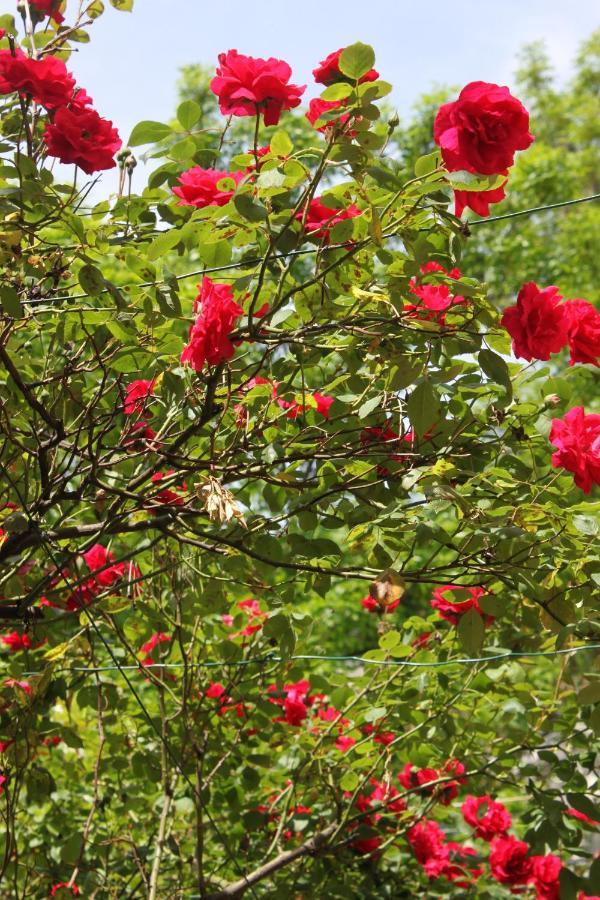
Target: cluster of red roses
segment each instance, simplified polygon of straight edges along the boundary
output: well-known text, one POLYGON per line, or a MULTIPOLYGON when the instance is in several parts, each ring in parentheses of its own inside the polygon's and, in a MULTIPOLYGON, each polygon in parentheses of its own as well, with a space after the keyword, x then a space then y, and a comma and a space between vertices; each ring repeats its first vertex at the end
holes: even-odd
MULTIPOLYGON (((600 366, 600 314, 590 302, 580 298, 564 301, 556 285, 541 289, 534 283, 526 283, 520 290, 516 304, 505 310, 501 322, 511 337, 514 356, 528 360, 548 360, 552 354, 570 347, 570 366, 579 363, 600 366)), ((549 440, 558 448, 552 457, 552 466, 564 468, 573 473, 575 484, 588 494, 593 484, 600 484, 600 416, 596 414, 585 414, 583 407, 574 407, 561 419, 553 419, 549 440)))
MULTIPOLYGON (((91 574, 75 587, 64 603, 57 603, 44 596, 40 600, 40 606, 52 607, 73 612, 89 605, 101 594, 110 593, 116 593, 123 586, 134 593, 138 593, 140 589, 141 571, 132 561, 115 563, 113 553, 100 544, 94 544, 91 548, 82 554, 83 559, 91 574)), ((69 572, 65 570, 57 575, 51 584, 53 588, 63 580, 67 580, 70 576, 69 572)))
POLYGON ((581 363, 600 366, 600 314, 590 302, 580 298, 564 301, 556 285, 540 289, 534 282, 523 284, 519 292, 516 304, 506 309, 500 323, 510 335, 515 356, 529 360, 549 360, 552 353, 557 353, 568 346, 570 350, 570 365, 581 363))
MULTIPOLYGON (((22 97, 46 108, 49 118, 43 137, 48 154, 58 158, 62 163, 78 165, 87 175, 116 166, 114 155, 122 145, 117 131, 109 120, 101 118, 91 105, 93 101, 83 89, 77 88, 75 80, 61 59, 50 55, 40 58, 27 56, 18 48, 1 48, 0 53, 0 94, 18 93, 22 97)), ((55 4, 39 2, 34 5, 41 12, 52 14, 56 21, 62 21, 55 4)))
MULTIPOLYGON (((456 101, 442 105, 437 113, 434 124, 434 138, 440 149, 445 166, 449 172, 461 171, 478 175, 493 176, 508 176, 508 170, 513 164, 516 151, 527 149, 535 139, 529 132, 529 114, 521 102, 511 94, 508 87, 477 81, 464 86, 456 101)), ((489 215, 489 204, 501 201, 505 196, 506 179, 501 186, 489 191, 455 191, 456 215, 460 216, 466 206, 483 216, 489 215)))
POLYGON ((433 321, 444 326, 446 312, 455 306, 465 304, 469 302, 461 295, 453 295, 447 284, 439 281, 439 277, 455 280, 461 279, 462 272, 455 267, 447 272, 438 262, 430 261, 421 266, 420 273, 436 280, 423 281, 423 278, 411 278, 409 285, 410 292, 417 297, 419 302, 404 304, 403 312, 410 317, 416 317, 428 321, 433 321))

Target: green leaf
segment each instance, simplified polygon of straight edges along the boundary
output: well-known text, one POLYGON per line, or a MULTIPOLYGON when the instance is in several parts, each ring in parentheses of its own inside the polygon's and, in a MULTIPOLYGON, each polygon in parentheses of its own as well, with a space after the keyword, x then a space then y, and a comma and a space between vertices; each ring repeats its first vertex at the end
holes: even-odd
POLYGON ((417 159, 414 167, 415 175, 418 177, 423 177, 432 173, 441 166, 441 155, 438 150, 417 159))
POLYGON ((506 181, 506 176, 502 175, 492 175, 488 176, 461 170, 461 171, 450 172, 446 173, 446 178, 450 183, 454 190, 469 191, 486 191, 493 190, 501 186, 506 181))
POLYGON ((407 412, 412 426, 417 437, 422 438, 441 418, 441 409, 439 397, 429 381, 424 381, 413 390, 407 402, 407 412))
POLYGON ((363 721, 370 723, 376 721, 385 717, 387 713, 387 708, 384 706, 380 707, 374 707, 367 709, 363 716, 363 721))
POLYGON ((385 633, 379 640, 379 646, 383 649, 390 650, 396 646, 401 640, 401 635, 396 631, 391 631, 385 633))
POLYGON ((160 234, 149 244, 147 252, 148 259, 153 260, 157 259, 170 250, 181 240, 181 232, 177 229, 171 229, 160 234))
POLYGON ((353 771, 349 771, 344 774, 340 780, 340 788, 344 791, 354 791, 357 787, 359 783, 359 777, 357 773, 353 771))
POLYGON ((483 620, 476 610, 472 608, 461 616, 458 625, 458 636, 461 644, 467 653, 473 656, 479 655, 483 642, 485 630, 483 620))
POLYGON ((596 518, 591 516, 579 515, 573 516, 573 524, 578 531, 587 535, 593 535, 597 534, 600 526, 596 518))
POLYGON ((593 803, 591 799, 587 795, 580 793, 567 793, 567 800, 570 806, 592 819, 596 821, 600 820, 600 807, 593 803))
POLYGON ((110 0, 111 5, 116 9, 121 11, 125 11, 129 12, 133 10, 134 0, 110 0))
POLYGON ((97 296, 105 289, 105 280, 100 270, 96 266, 89 264, 85 264, 78 273, 78 280, 84 292, 90 296, 97 296))
POLYGON ((321 99, 329 102, 334 101, 344 100, 352 94, 354 89, 352 85, 347 83, 339 83, 328 86, 321 94, 321 99))
POLYGON ((6 314, 14 318, 23 318, 23 310, 16 289, 10 285, 4 284, 0 286, 0 301, 6 314))
POLYGON ((382 401, 382 397, 378 395, 378 396, 370 398, 361 405, 358 411, 358 416, 361 420, 366 417, 376 408, 381 405, 382 401))
POLYGON ((132 147, 160 141, 172 134, 172 130, 170 126, 163 123, 148 120, 138 123, 134 128, 127 143, 132 147))
POLYGON ((504 612, 505 606, 503 602, 496 595, 490 594, 485 594, 479 598, 478 603, 482 611, 486 614, 496 617, 500 616, 504 612))
POLYGON ((184 100, 179 106, 177 110, 177 118, 182 127, 187 131, 191 130, 201 117, 201 107, 195 100, 184 100))
POLYGON ((4 29, 7 32, 12 35, 18 35, 18 30, 16 25, 14 16, 8 14, 0 15, 0 28, 4 29))
POLYGON ((281 172, 276 169, 271 169, 266 171, 261 172, 257 180, 258 187, 262 189, 278 189, 282 188, 286 180, 286 176, 281 172))
POLYGON ((266 210, 261 204, 254 202, 248 194, 238 194, 233 197, 233 202, 239 214, 245 219, 252 222, 259 222, 265 220, 267 215, 266 210))
POLYGON ((591 705, 600 702, 600 679, 592 681, 586 685, 577 694, 579 704, 584 705, 591 705))
POLYGON ((486 375, 505 389, 506 393, 506 399, 510 401, 513 395, 510 375, 507 364, 499 355, 488 349, 482 349, 478 355, 478 361, 483 371, 486 375))
POLYGON ((372 46, 358 42, 344 49, 340 55, 339 64, 339 68, 341 72, 352 80, 357 81, 371 69, 373 68, 375 61, 375 54, 372 46))
POLYGON ((293 144, 287 133, 283 130, 277 130, 271 138, 270 143, 270 152, 276 156, 285 157, 289 156, 293 150, 293 144))

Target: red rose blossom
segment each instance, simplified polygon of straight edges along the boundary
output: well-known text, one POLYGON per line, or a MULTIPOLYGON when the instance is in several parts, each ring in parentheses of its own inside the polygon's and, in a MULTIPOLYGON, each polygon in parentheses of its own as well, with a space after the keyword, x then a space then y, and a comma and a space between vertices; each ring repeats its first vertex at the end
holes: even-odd
MULTIPOLYGON (((176 486, 177 490, 174 490, 170 487, 163 487, 150 497, 152 504, 176 506, 180 506, 185 505, 187 488, 185 481, 181 484, 176 486)), ((171 469, 165 473, 159 472, 154 473, 151 478, 151 484, 160 485, 163 480, 173 474, 175 470, 171 469)))
POLYGON ((95 110, 76 106, 71 109, 63 108, 58 110, 52 123, 48 125, 43 135, 49 155, 57 157, 62 163, 77 165, 88 175, 115 167, 114 155, 120 148, 122 143, 117 130, 113 126, 111 121, 101 118, 95 110))
MULTIPOLYGON (((345 209, 334 209, 324 204, 319 196, 310 201, 304 225, 306 236, 324 241, 328 243, 330 239, 330 233, 334 226, 340 222, 360 215, 361 211, 353 204, 345 209)), ((305 210, 296 213, 296 219, 302 222, 305 215, 305 210)))
MULTIPOLYGON (((306 117, 310 124, 314 126, 317 120, 325 113, 341 107, 342 105, 341 101, 327 101, 315 98, 310 101, 306 117)), ((342 129, 348 122, 351 117, 349 113, 345 113, 334 119, 330 119, 316 129, 320 132, 324 132, 329 128, 336 127, 342 129)), ((353 136, 356 132, 346 131, 349 136, 353 136)))
POLYGON ((506 309, 500 321, 511 337, 514 355, 529 361, 533 359, 548 360, 551 354, 561 351, 568 343, 568 321, 565 304, 561 304, 562 298, 556 286, 551 286, 541 289, 533 282, 528 282, 520 289, 516 304, 506 309))
POLYGON ((583 407, 574 407, 561 419, 553 419, 549 438, 552 444, 559 449, 552 455, 552 467, 566 469, 574 474, 575 484, 586 493, 590 493, 593 484, 600 484, 600 414, 585 414, 583 407))
POLYGON ((238 318, 243 314, 243 309, 234 300, 231 286, 224 284, 218 284, 205 276, 202 281, 194 306, 195 310, 200 307, 198 315, 189 332, 189 341, 181 355, 181 363, 187 363, 197 372, 201 371, 205 363, 212 367, 234 356, 234 346, 230 339, 230 335, 238 318))
POLYGON ((12 653, 31 649, 32 645, 30 637, 26 634, 20 634, 16 631, 13 631, 0 636, 0 640, 4 646, 8 647, 12 653))
POLYGON ((153 393, 155 383, 155 379, 150 380, 136 380, 127 385, 126 390, 126 394, 123 406, 123 411, 126 416, 132 416, 134 415, 147 417, 149 414, 147 410, 148 403, 153 393))
POLYGON ((493 620, 493 616, 485 616, 480 607, 478 600, 487 593, 482 587, 474 586, 446 585, 434 589, 431 601, 431 606, 438 610, 440 617, 457 626, 462 615, 472 609, 476 610, 484 619, 485 624, 490 624, 493 620), (464 599, 451 600, 452 592, 465 592, 469 595, 464 599))
POLYGON ((583 299, 574 299, 566 302, 563 308, 566 315, 571 366, 578 362, 599 366, 600 350, 600 312, 590 303, 583 299))
POLYGON ((504 835, 511 826, 511 817, 503 804, 493 800, 488 794, 478 797, 468 795, 462 805, 461 809, 465 822, 473 828, 476 836, 488 842, 497 836, 504 835))
POLYGON ((504 173, 513 163, 516 150, 526 150, 535 139, 529 132, 529 114, 521 102, 512 96, 508 88, 480 81, 476 81, 465 86, 455 101, 442 105, 438 111, 434 125, 434 139, 440 147, 445 164, 450 171, 465 170, 486 175, 504 173))
POLYGON ((529 855, 529 847, 527 843, 518 840, 512 836, 494 838, 491 846, 489 860, 492 877, 501 884, 520 885, 527 883, 532 875, 533 863, 532 859, 529 855))
POLYGON ((178 206, 192 206, 198 208, 203 208, 209 206, 222 206, 228 203, 235 192, 235 188, 219 188, 219 183, 226 179, 232 179, 236 185, 245 177, 243 172, 225 172, 212 169, 205 169, 199 166, 195 166, 183 173, 178 178, 180 185, 173 188, 173 193, 180 198, 178 206))
MULTIPOLYGON (((312 72, 315 82, 328 86, 335 83, 342 82, 352 82, 349 78, 340 71, 339 64, 340 55, 345 48, 341 48, 329 54, 312 72)), ((370 69, 367 73, 360 78, 359 83, 375 81, 379 78, 379 74, 375 69, 370 69)))
POLYGON ((154 665, 154 660, 151 655, 152 652, 163 643, 170 643, 172 639, 169 635, 161 632, 156 632, 140 647, 139 652, 143 657, 140 664, 148 666, 154 665))
POLYGON ((9 51, 2 51, 0 92, 5 93, 16 91, 25 96, 29 96, 37 103, 48 109, 53 109, 67 105, 73 99, 76 83, 61 59, 49 55, 39 59, 30 58, 19 52, 12 56, 9 51))
POLYGON ((560 885, 559 881, 562 864, 560 858, 552 854, 548 854, 543 856, 535 856, 532 858, 533 866, 533 874, 531 879, 536 891, 536 900, 560 900, 560 885))
POLYGON ((225 115, 245 116, 264 115, 264 125, 270 126, 278 124, 281 112, 298 106, 305 87, 288 83, 292 74, 290 66, 283 60, 255 58, 238 53, 234 48, 218 55, 219 65, 210 85, 212 91, 218 98, 221 113, 225 115))
POLYGON ((41 17, 49 17, 58 24, 61 24, 64 20, 64 16, 60 13, 60 8, 62 4, 62 0, 29 0, 30 7, 41 17))

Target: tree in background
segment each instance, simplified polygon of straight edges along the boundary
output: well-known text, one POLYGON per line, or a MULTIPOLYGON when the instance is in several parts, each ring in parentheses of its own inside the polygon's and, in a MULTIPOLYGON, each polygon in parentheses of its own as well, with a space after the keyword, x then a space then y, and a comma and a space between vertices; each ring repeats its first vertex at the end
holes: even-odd
MULTIPOLYGON (((542 261, 567 266, 539 231, 581 221, 594 207, 466 228, 452 201, 478 210, 504 190, 515 205, 549 164, 569 168, 572 156, 549 145, 558 132, 580 143, 591 172, 591 53, 576 78, 580 107, 551 93, 542 63, 529 64, 534 118, 508 89, 476 82, 430 103, 431 114, 403 133, 380 105, 392 88, 376 71, 374 50, 359 42, 315 63, 311 103, 284 61, 223 52, 210 79, 210 104, 205 74, 191 71, 173 123, 141 122, 126 147, 67 69, 69 55, 105 7, 95 0, 73 12, 53 0, 22 0, 20 27, 10 15, 0 20, 0 92, 2 96, 0 406, 0 614, 4 623, 0 693, 0 897, 35 897, 509 897, 590 899, 599 873, 593 845, 600 817, 594 778, 600 718, 597 486, 600 482, 600 424, 592 385, 600 354, 600 315, 584 295, 574 262, 556 289, 542 261), (146 146, 155 166, 140 194, 130 190, 137 148, 146 146), (92 205, 88 194, 95 175, 113 169, 117 195, 92 205), (513 287, 503 266, 505 241, 523 250, 510 256, 513 287), (550 107, 563 130, 549 128, 550 107)), ((133 0, 110 0, 115 9, 131 10, 133 0)))

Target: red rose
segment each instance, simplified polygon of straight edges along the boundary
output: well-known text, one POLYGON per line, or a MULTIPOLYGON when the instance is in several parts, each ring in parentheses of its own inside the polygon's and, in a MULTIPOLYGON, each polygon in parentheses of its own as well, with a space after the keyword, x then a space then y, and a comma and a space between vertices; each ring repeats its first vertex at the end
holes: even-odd
POLYGON ((226 179, 233 179, 236 185, 244 178, 244 172, 224 172, 212 169, 205 169, 196 165, 179 176, 180 186, 173 187, 173 193, 180 198, 178 206, 192 206, 198 208, 203 208, 209 206, 222 206, 228 203, 235 192, 235 188, 219 188, 219 183, 226 179))
POLYGON ((31 640, 27 634, 19 634, 16 630, 0 636, 0 640, 12 653, 31 649, 32 645, 31 640))
POLYGON ((312 396, 316 404, 316 411, 326 418, 329 418, 329 412, 330 408, 336 398, 325 395, 323 395, 318 392, 314 392, 312 396))
POLYGON ((430 605, 437 610, 442 618, 454 625, 458 625, 460 617, 473 608, 484 618, 485 624, 490 624, 493 620, 493 616, 485 616, 480 607, 478 600, 487 593, 483 588, 476 586, 445 585, 434 589, 430 605), (448 597, 448 592, 465 592, 469 595, 463 600, 453 600, 448 597))
MULTIPOLYGON (((500 202, 506 197, 505 188, 508 180, 505 180, 502 185, 492 190, 484 191, 464 191, 454 190, 455 208, 455 216, 460 217, 465 208, 469 208, 482 217, 488 217, 490 214, 490 204, 495 204, 500 202)), ((507 171, 501 174, 508 174, 507 171)))
MULTIPOLYGON (((316 121, 325 113, 342 106, 341 101, 326 101, 318 98, 315 98, 310 101, 306 117, 310 124, 314 126, 316 121)), ((348 112, 334 119, 331 119, 316 129, 320 132, 324 132, 329 128, 336 127, 341 128, 348 123, 350 116, 348 112)), ((356 132, 347 131, 348 136, 353 136, 356 132)))
POLYGON ((217 284, 207 277, 204 277, 194 305, 195 310, 200 307, 199 313, 189 332, 189 341, 181 355, 181 362, 190 364, 195 371, 200 372, 205 363, 212 367, 234 356, 234 346, 229 338, 238 318, 243 314, 243 309, 234 300, 231 286, 224 284, 217 284))
MULTIPOLYGON (((268 697, 269 701, 284 708, 284 717, 276 717, 275 721, 282 721, 294 726, 299 726, 306 718, 308 714, 308 707, 313 700, 307 696, 310 688, 309 682, 305 680, 301 680, 295 683, 286 684, 283 689, 284 697, 268 697)), ((276 685, 271 685, 267 691, 271 693, 277 693, 278 689, 276 685)))
MULTIPOLYGON (((353 204, 345 209, 334 209, 325 205, 318 196, 310 201, 304 227, 307 237, 318 239, 329 242, 331 229, 340 222, 360 215, 361 211, 353 204)), ((304 210, 296 214, 296 219, 301 222, 304 217, 304 210)))
POLYGON ((246 116, 263 115, 265 125, 276 125, 283 110, 288 110, 298 106, 305 88, 288 83, 292 74, 290 66, 285 62, 274 58, 264 59, 245 56, 233 49, 219 55, 219 65, 209 87, 218 98, 221 113, 225 115, 246 116))
POLYGON ((18 90, 21 95, 29 96, 37 103, 49 109, 65 106, 73 99, 76 83, 61 59, 48 55, 39 60, 30 58, 19 52, 12 56, 9 51, 2 51, 2 60, 0 67, 0 92, 7 93, 18 90))
POLYGON ((58 24, 61 24, 64 20, 64 16, 60 13, 60 8, 62 4, 62 0, 29 0, 30 7, 41 17, 49 17, 58 24))
POLYGON ((442 105, 438 111, 434 125, 434 139, 440 147, 445 164, 450 171, 464 170, 487 175, 502 173, 513 164, 515 151, 527 149, 535 138, 529 133, 529 114, 519 100, 512 96, 508 88, 479 81, 465 85, 456 101, 442 105))
POLYGON ((528 844, 513 837, 496 837, 491 845, 489 860, 491 872, 494 879, 502 884, 517 885, 528 883, 532 873, 533 861, 529 855, 529 848, 528 844))
POLYGON ((511 826, 511 819, 510 815, 502 803, 495 801, 488 795, 477 797, 468 794, 461 808, 464 820, 475 830, 475 836, 489 842, 496 836, 504 835, 511 826), (482 807, 484 808, 482 815, 480 812, 482 807))
POLYGON ((126 416, 139 415, 148 416, 147 408, 149 400, 152 395, 155 384, 155 379, 150 380, 136 380, 130 383, 126 389, 126 394, 123 406, 123 411, 126 416))
MULTIPOLYGON (((330 85, 339 82, 350 82, 352 81, 339 70, 339 60, 341 54, 345 48, 341 48, 336 51, 331 53, 313 70, 313 74, 315 82, 325 85, 330 85)), ((372 69, 360 78, 360 83, 374 81, 379 78, 379 74, 376 70, 372 69)))
POLYGON ((550 433, 550 442, 559 449, 552 456, 552 467, 566 469, 574 474, 575 484, 586 493, 590 493, 593 484, 600 484, 600 414, 584 414, 584 407, 575 407, 565 414, 564 419, 553 419, 550 433))
POLYGON ((570 350, 570 365, 580 362, 599 366, 600 348, 600 314, 592 304, 582 299, 568 300, 563 306, 567 320, 568 338, 570 350))
POLYGON ((560 303, 562 299, 557 287, 551 286, 541 289, 533 281, 523 285, 519 292, 516 304, 506 309, 500 321, 511 337, 514 355, 529 361, 533 359, 548 360, 551 354, 561 351, 568 343, 568 329, 569 325, 565 305, 560 303))
POLYGON ((559 881, 562 864, 560 858, 552 854, 548 854, 544 856, 533 856, 533 874, 532 881, 536 890, 536 900, 560 900, 560 886, 559 881))
MULTIPOLYGON (((454 306, 464 304, 468 302, 463 295, 454 295, 446 284, 434 283, 422 283, 421 277, 417 278, 411 278, 409 285, 409 291, 420 299, 418 304, 406 303, 403 310, 411 317, 416 317, 423 320, 434 321, 441 325, 445 325, 445 312, 454 306)), ((461 278, 461 272, 456 267, 447 272, 438 262, 430 261, 420 267, 420 275, 441 275, 455 280, 461 278)))
POLYGON ((98 171, 110 169, 116 166, 114 155, 120 148, 122 143, 117 130, 113 126, 111 121, 101 118, 95 110, 76 106, 72 109, 62 108, 57 111, 53 123, 48 125, 43 135, 49 155, 58 157, 61 163, 77 165, 88 175, 98 171))
MULTIPOLYGON (((185 493, 187 489, 185 482, 177 486, 177 492, 168 487, 161 489, 150 498, 152 504, 178 506, 185 505, 186 501, 185 493)), ((165 473, 159 472, 154 473, 151 478, 152 483, 158 485, 166 478, 174 473, 172 468, 165 473)))
POLYGON ((143 659, 141 661, 142 665, 153 665, 154 661, 150 654, 162 643, 170 643, 172 639, 169 635, 161 632, 156 632, 139 648, 139 653, 143 655, 143 659))

